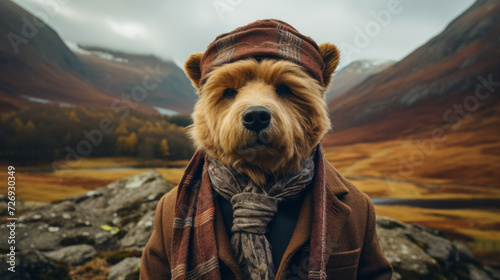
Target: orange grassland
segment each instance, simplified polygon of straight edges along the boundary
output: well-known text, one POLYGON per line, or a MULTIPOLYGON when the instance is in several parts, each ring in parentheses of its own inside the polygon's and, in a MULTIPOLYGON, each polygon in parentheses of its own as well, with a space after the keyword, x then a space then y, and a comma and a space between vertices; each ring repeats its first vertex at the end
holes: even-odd
MULTIPOLYGON (((485 132, 476 130, 469 133, 457 131, 448 133, 439 143, 434 141, 425 148, 421 145, 422 141, 433 139, 422 134, 416 138, 411 138, 330 146, 325 147, 325 157, 351 182, 371 197, 386 197, 416 199, 449 199, 500 198, 500 143, 494 134, 487 137, 485 132), (477 137, 480 132, 484 133, 481 137, 477 137)), ((441 230, 450 238, 464 242, 483 262, 493 265, 500 265, 500 209, 424 209, 419 207, 375 205, 377 215, 392 217, 410 223, 414 223, 441 230)))

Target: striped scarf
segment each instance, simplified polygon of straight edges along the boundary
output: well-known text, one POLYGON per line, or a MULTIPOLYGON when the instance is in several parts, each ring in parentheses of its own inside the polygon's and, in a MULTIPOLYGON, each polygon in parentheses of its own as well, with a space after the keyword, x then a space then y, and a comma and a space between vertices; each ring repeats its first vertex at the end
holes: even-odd
POLYGON ((179 184, 178 194, 176 202, 172 246, 172 279, 221 279, 214 226, 214 196, 219 194, 213 192, 210 179, 212 179, 223 197, 230 196, 235 212, 240 211, 243 215, 236 214, 233 223, 233 237, 231 241, 237 253, 237 258, 244 274, 244 279, 274 279, 274 267, 270 250, 270 246, 264 235, 268 220, 272 218, 276 201, 293 197, 300 194, 309 176, 313 175, 313 199, 315 203, 313 214, 309 256, 308 261, 309 279, 326 279, 325 266, 325 182, 322 147, 318 144, 312 161, 304 163, 301 172, 276 183, 266 191, 250 184, 243 188, 236 189, 237 183, 230 186, 221 180, 224 176, 209 176, 220 169, 220 165, 212 164, 203 151, 197 151, 191 160, 179 184), (248 205, 256 202, 260 205, 258 214, 264 217, 258 225, 244 217, 250 207, 248 205), (251 242, 252 249, 258 250, 260 254, 252 255, 244 244, 251 242), (290 191, 285 191, 285 186, 293 186, 290 191), (313 173, 305 171, 309 168, 314 169, 313 173))

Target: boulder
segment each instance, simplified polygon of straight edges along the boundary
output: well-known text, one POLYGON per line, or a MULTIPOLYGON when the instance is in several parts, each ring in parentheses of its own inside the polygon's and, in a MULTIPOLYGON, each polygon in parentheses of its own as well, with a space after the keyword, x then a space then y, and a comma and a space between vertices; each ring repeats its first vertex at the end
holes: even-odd
POLYGON ((38 279, 51 279, 70 280, 69 271, 68 267, 62 263, 56 261, 47 257, 38 251, 34 250, 28 250, 21 252, 16 253, 16 261, 15 272, 9 272, 7 262, 8 258, 4 253, 0 257, 0 261, 2 264, 0 267, 1 280, 17 280, 21 279, 25 280, 38 279))
MULTIPOLYGON (((92 246, 97 250, 110 251, 128 248, 143 248, 147 242, 153 230, 152 221, 157 202, 161 196, 174 187, 157 172, 152 170, 147 172, 114 182, 104 187, 96 189, 80 195, 70 197, 57 202, 40 207, 18 218, 17 226, 16 245, 16 250, 23 250, 34 249, 42 251, 53 251, 68 246, 85 244, 92 246)), ((5 251, 9 248, 7 242, 1 242, 0 251, 5 251)), ((8 236, 7 227, 0 227, 0 235, 8 236)))
POLYGON ((481 263, 477 261, 469 250, 462 244, 447 239, 442 232, 416 225, 406 224, 396 220, 386 217, 377 217, 377 232, 380 245, 384 254, 394 267, 394 271, 393 280, 431 279, 478 279, 485 280, 494 279, 481 263))
POLYGON ((130 257, 125 259, 113 266, 111 268, 108 275, 108 280, 119 280, 138 279, 141 259, 137 257, 130 257))
POLYGON ((88 245, 72 245, 74 246, 69 246, 53 251, 45 253, 46 256, 56 260, 63 263, 70 265, 80 265, 90 260, 97 255, 97 251, 92 246, 88 245))

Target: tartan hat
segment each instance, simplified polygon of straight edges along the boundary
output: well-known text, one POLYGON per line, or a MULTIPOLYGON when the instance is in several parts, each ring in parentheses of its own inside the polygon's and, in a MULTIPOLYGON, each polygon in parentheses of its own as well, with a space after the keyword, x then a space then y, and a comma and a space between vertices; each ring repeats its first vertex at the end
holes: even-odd
POLYGON ((318 46, 314 40, 309 37, 303 35, 290 25, 282 21, 274 19, 265 19, 256 21, 227 33, 218 36, 208 47, 202 57, 200 63, 201 69, 200 88, 205 81, 208 73, 215 67, 235 61, 252 57, 257 59, 266 58, 285 59, 296 63, 304 67, 309 73, 314 78, 323 86, 323 77, 322 72, 324 65, 318 46))

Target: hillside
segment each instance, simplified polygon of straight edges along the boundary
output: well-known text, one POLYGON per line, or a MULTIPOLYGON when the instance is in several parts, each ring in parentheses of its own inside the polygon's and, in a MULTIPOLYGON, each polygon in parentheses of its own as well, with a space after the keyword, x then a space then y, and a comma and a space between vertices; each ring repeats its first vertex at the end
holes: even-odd
MULTIPOLYGON (((497 1, 487 0, 480 0, 455 20, 442 32, 398 63, 391 66, 382 72, 369 78, 329 103, 329 107, 335 128, 334 133, 346 130, 361 131, 363 127, 371 126, 365 133, 356 134, 356 139, 335 139, 333 143, 348 143, 352 141, 361 141, 386 139, 418 132, 401 128, 421 128, 423 124, 433 126, 441 125, 443 121, 443 113, 455 103, 463 104, 465 97, 474 94, 477 85, 482 85, 482 80, 491 76, 493 81, 500 81, 500 41, 497 39, 500 33, 500 6, 497 1)), ((498 103, 498 94, 491 94, 485 102, 481 102, 473 115, 477 116, 498 103)))
POLYGON ((402 60, 379 73, 369 77, 361 83, 328 103, 334 129, 324 140, 331 161, 352 176, 372 176, 384 180, 388 177, 403 181, 413 180, 440 183, 454 183, 453 187, 476 187, 481 186, 500 187, 500 129, 500 97, 498 93, 500 80, 500 2, 492 0, 479 0, 447 26, 445 30, 402 60))
MULTIPOLYGON (((62 106, 77 105, 99 109, 110 109, 112 104, 117 102, 140 112, 151 114, 156 114, 163 109, 169 109, 181 113, 189 113, 194 103, 195 94, 182 70, 172 63, 163 61, 155 57, 124 54, 115 54, 126 58, 122 60, 110 60, 111 51, 98 50, 104 55, 98 56, 95 49, 85 55, 81 53, 74 54, 52 28, 11 1, 0 1, 0 36, 4 38, 0 42, 0 110, 5 111, 17 110, 31 107, 41 103, 53 103, 62 106), (149 73, 146 66, 154 72, 158 72, 157 77, 158 85, 147 91, 147 96, 142 102, 126 103, 123 94, 130 96, 133 88, 137 86, 143 86, 143 81, 149 73)), ((161 112, 174 113, 167 110, 161 112)))
POLYGON ((90 47, 77 46, 72 48, 75 52, 82 63, 88 78, 93 83, 110 91, 116 94, 131 94, 135 86, 143 84, 145 77, 150 77, 147 82, 152 85, 148 89, 147 94, 142 102, 150 107, 154 108, 165 114, 181 113, 186 114, 190 113, 197 98, 189 79, 186 76, 183 71, 172 62, 166 62, 152 55, 136 55, 90 47))
POLYGON ((379 73, 388 67, 394 64, 394 61, 386 61, 364 60, 358 60, 351 63, 340 70, 333 75, 331 84, 326 94, 325 100, 329 101, 357 85, 373 74, 379 73))
POLYGON ((0 95, 0 107, 2 111, 29 107, 37 103, 57 102, 62 103, 73 103, 89 105, 108 103, 113 100, 109 97, 105 96, 97 89, 84 79, 85 74, 82 66, 78 59, 65 45, 56 33, 46 25, 41 27, 33 25, 35 21, 40 25, 41 21, 10 1, 1 1, 0 6, 0 36, 9 40, 1 39, 0 44, 0 95), (21 19, 27 19, 27 23, 21 19))

